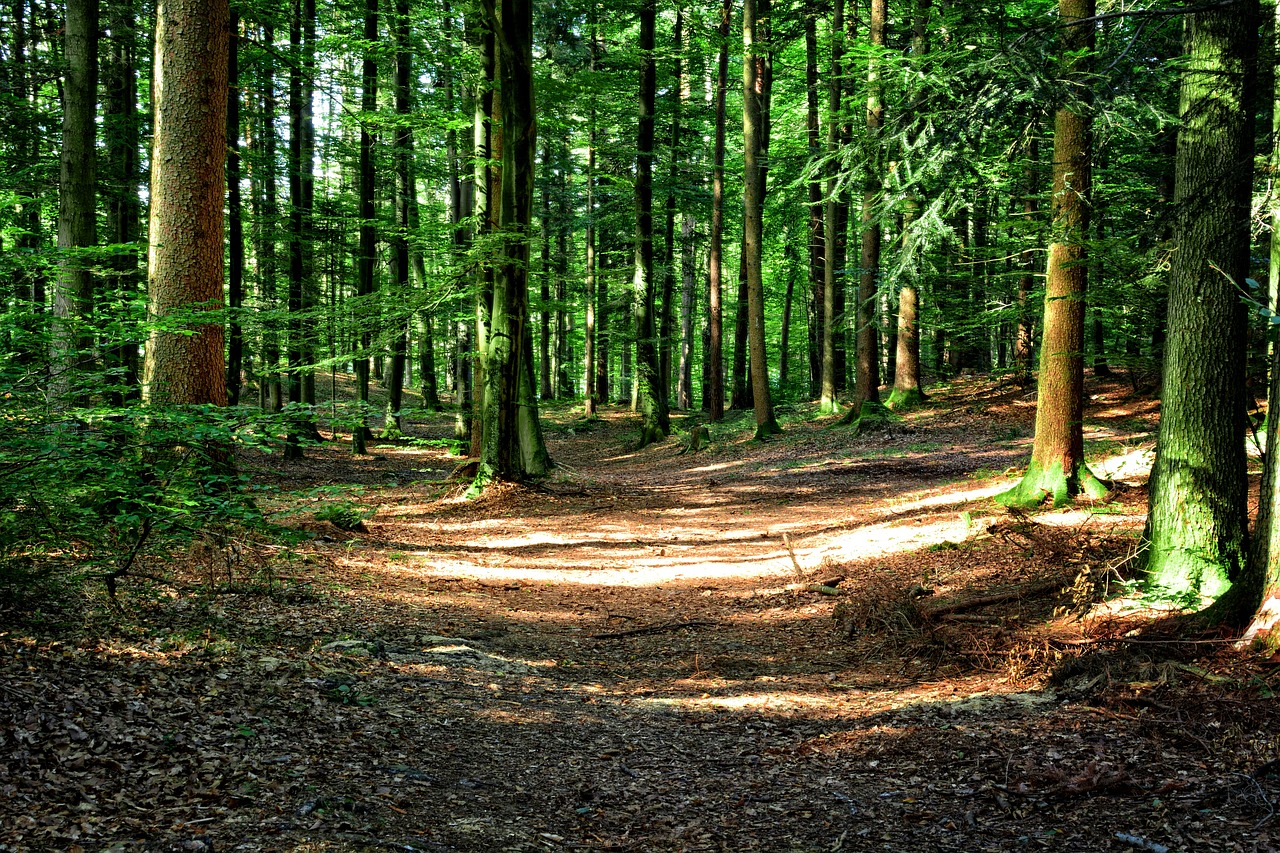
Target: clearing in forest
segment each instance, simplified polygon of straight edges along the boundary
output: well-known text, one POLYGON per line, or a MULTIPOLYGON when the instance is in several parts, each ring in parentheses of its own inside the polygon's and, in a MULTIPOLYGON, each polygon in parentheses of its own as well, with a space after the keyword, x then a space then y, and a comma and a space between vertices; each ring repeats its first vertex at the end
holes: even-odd
POLYGON ((568 409, 546 413, 554 476, 538 487, 503 487, 467 502, 446 451, 447 417, 411 424, 410 439, 355 459, 338 443, 312 449, 301 464, 263 456, 241 459, 266 505, 311 538, 289 550, 245 543, 191 553, 168 584, 130 580, 125 615, 64 603, 41 616, 3 611, 0 675, 0 850, 556 851, 1274 850, 1280 843, 1274 814, 1280 785, 1279 671, 1214 641, 1153 640, 1151 616, 1100 603, 1126 587, 1121 567, 1144 520, 1143 462, 1153 442, 1154 406, 1119 383, 1096 386, 1085 418, 1089 458, 1117 481, 1112 501, 1054 512, 1012 515, 989 501, 1028 456, 1035 399, 1012 384, 966 378, 886 430, 855 438, 802 408, 784 413, 785 433, 768 443, 751 442, 747 420, 712 425, 710 448, 689 454, 678 437, 636 452, 637 417, 613 408, 589 423, 568 409))

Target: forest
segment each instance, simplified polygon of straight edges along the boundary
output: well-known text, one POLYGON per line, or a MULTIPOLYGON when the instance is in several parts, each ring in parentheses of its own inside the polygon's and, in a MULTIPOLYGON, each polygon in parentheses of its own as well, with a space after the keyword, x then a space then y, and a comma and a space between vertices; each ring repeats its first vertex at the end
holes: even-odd
POLYGON ((1028 0, 990 5, 970 0, 382 0, 2 0, 0 11, 0 633, 0 850, 751 850, 1273 850, 1280 797, 1280 474, 1268 401, 1280 393, 1280 170, 1279 7, 1254 0, 1028 0))

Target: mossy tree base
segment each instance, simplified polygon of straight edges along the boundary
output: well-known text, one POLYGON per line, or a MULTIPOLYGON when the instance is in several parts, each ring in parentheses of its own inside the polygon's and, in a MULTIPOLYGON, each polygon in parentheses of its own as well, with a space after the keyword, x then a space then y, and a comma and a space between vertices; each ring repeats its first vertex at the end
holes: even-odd
POLYGON ((896 411, 901 411, 923 404, 927 399, 927 395, 918 388, 906 389, 899 389, 895 388, 891 393, 886 403, 887 408, 896 411))
POLYGON ((762 441, 774 435, 782 434, 783 430, 772 415, 764 423, 758 424, 755 432, 754 439, 758 441, 762 441))
POLYGON ((667 438, 667 433, 656 424, 645 424, 641 429, 640 439, 637 449, 643 449, 651 444, 663 441, 667 438))
POLYGON ((1082 495, 1095 500, 1104 499, 1109 491, 1107 484, 1096 477, 1084 462, 1080 462, 1069 475, 1064 466, 1056 465, 1044 467, 1033 459, 1021 481, 1011 489, 994 497, 997 502, 1006 507, 1029 509, 1042 506, 1046 501, 1051 501, 1054 507, 1059 507, 1082 495))
POLYGON ((854 434, 858 435, 879 430, 886 430, 891 429, 893 425, 901 421, 901 417, 897 415, 882 403, 867 401, 857 407, 851 408, 835 426, 851 426, 854 434))

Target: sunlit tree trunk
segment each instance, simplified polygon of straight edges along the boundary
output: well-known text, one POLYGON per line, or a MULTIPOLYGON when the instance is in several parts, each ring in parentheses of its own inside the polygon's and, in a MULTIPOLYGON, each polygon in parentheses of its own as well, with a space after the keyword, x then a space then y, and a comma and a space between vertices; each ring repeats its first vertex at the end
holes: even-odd
POLYGON ((149 260, 149 314, 164 325, 153 330, 147 344, 143 387, 144 399, 151 404, 226 404, 224 329, 220 322, 200 323, 199 314, 223 303, 223 215, 229 13, 227 0, 160 0, 157 5, 154 73, 154 129, 151 165, 149 260), (175 314, 182 319, 174 328, 175 314))
POLYGON ((1061 36, 1061 63, 1063 78, 1072 86, 1071 101, 1056 109, 1054 134, 1053 235, 1049 253, 1038 391, 1035 444, 1027 471, 1018 485, 998 498, 1004 505, 1036 506, 1048 499, 1058 506, 1081 494, 1096 498, 1104 496, 1107 488, 1093 476, 1085 462, 1083 446, 1083 337, 1087 274, 1088 198, 1091 186, 1091 121, 1088 100, 1090 54, 1094 40, 1093 23, 1071 25, 1073 21, 1095 16, 1095 0, 1059 0, 1059 15, 1066 25, 1061 36))
POLYGON ((94 296, 93 262, 85 252, 96 244, 96 133, 99 11, 97 0, 67 0, 64 45, 66 68, 63 83, 63 112, 57 243, 59 258, 55 292, 53 336, 51 359, 51 394, 62 406, 87 397, 81 374, 92 362, 92 336, 89 328, 94 296))
POLYGON ((1185 29, 1188 57, 1182 73, 1174 203, 1174 251, 1169 276, 1168 333, 1156 459, 1150 481, 1149 515, 1143 537, 1148 590, 1194 605, 1233 589, 1216 603, 1211 618, 1233 622, 1246 621, 1256 605, 1263 585, 1262 560, 1247 574, 1247 486, 1245 464, 1245 309, 1238 295, 1250 265, 1250 219, 1258 17, 1256 0, 1190 14, 1185 29))

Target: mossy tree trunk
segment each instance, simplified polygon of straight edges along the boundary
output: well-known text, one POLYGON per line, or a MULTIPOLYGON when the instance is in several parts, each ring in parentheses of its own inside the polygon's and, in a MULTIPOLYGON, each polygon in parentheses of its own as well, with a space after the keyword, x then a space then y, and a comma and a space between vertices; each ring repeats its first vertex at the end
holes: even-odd
MULTIPOLYGON (((1148 590, 1192 605, 1221 596, 1241 575, 1247 559, 1247 486, 1245 466, 1245 308, 1238 294, 1249 271, 1254 85, 1257 55, 1258 2, 1249 0, 1188 15, 1186 29, 1188 58, 1182 75, 1174 200, 1174 242, 1168 300, 1168 328, 1157 456, 1151 476, 1148 522, 1143 537, 1148 590)), ((1242 622, 1257 601, 1240 589, 1218 603, 1212 618, 1242 622)))
POLYGON ((544 475, 551 465, 539 421, 533 365, 533 337, 529 314, 528 277, 535 174, 536 133, 532 59, 532 6, 530 0, 502 0, 494 26, 497 46, 502 122, 502 176, 498 228, 502 248, 495 279, 485 367, 486 388, 483 415, 483 443, 477 487, 491 480, 521 481, 544 475))
POLYGON ((1091 123, 1088 87, 1089 56, 1094 44, 1093 23, 1071 25, 1073 21, 1094 17, 1095 0, 1059 0, 1059 14, 1065 24, 1061 42, 1061 77, 1070 88, 1055 115, 1053 183, 1053 239, 1049 247, 1044 316, 1044 334, 1040 362, 1035 441, 1031 461, 1020 483, 997 499, 1009 506, 1038 506, 1047 499, 1058 506, 1081 494, 1100 499, 1108 489, 1087 469, 1083 448, 1083 346, 1087 269, 1088 199, 1091 188, 1091 123))
POLYGON ((156 321, 187 313, 179 329, 166 322, 152 331, 147 344, 143 387, 148 404, 226 404, 224 328, 220 322, 199 323, 201 309, 220 307, 223 300, 223 214, 229 20, 228 0, 160 0, 156 9, 155 112, 150 199, 149 270, 149 313, 156 321))

